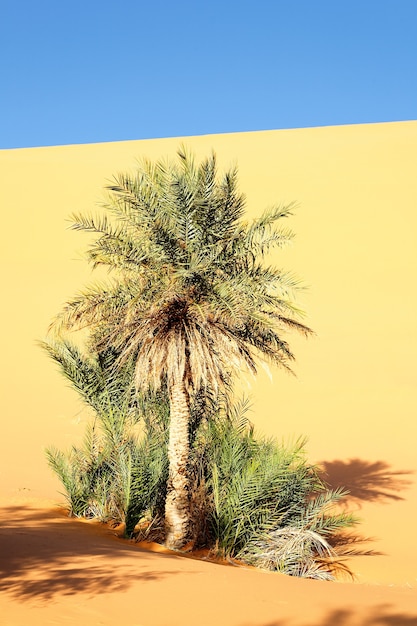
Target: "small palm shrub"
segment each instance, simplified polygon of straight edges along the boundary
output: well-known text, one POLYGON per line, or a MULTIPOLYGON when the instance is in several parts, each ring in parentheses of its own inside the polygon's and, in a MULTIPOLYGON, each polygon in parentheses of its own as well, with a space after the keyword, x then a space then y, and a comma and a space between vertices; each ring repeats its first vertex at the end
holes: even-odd
POLYGON ((133 426, 125 423, 123 431, 117 430, 117 436, 111 427, 113 416, 109 407, 108 414, 100 413, 88 428, 81 447, 74 446, 66 453, 51 447, 46 451, 48 463, 62 482, 70 515, 97 519, 104 522, 125 523, 127 536, 131 536, 136 525, 140 518, 146 515, 152 519, 162 515, 168 468, 166 448, 166 437, 167 429, 149 428, 145 427, 140 435, 128 431, 133 426))
POLYGON ((167 435, 167 403, 161 394, 153 399, 139 398, 134 393, 128 366, 123 369, 114 367, 118 356, 113 350, 100 354, 84 354, 81 349, 67 341, 61 340, 42 344, 52 359, 59 364, 61 371, 86 403, 94 410, 93 422, 88 425, 81 447, 73 446, 67 453, 52 447, 46 451, 48 463, 63 484, 70 515, 89 517, 126 525, 126 532, 130 535, 141 516, 146 512, 151 515, 162 514, 167 475, 166 439, 167 435), (137 428, 140 420, 142 428, 137 428))
POLYGON ((146 538, 149 534, 150 527, 156 534, 154 538, 163 540, 163 518, 166 494, 166 486, 168 478, 168 457, 167 452, 168 436, 169 409, 167 400, 163 394, 158 394, 155 398, 147 398, 146 407, 143 413, 143 427, 142 434, 138 441, 131 469, 131 483, 130 500, 126 507, 125 523, 126 527, 126 536, 131 537, 140 518, 145 518, 146 524, 138 538, 146 538))
MULTIPOLYGON (((94 480, 95 471, 93 458, 90 447, 88 444, 88 439, 91 435, 92 429, 90 425, 84 439, 84 445, 80 448, 72 447, 70 451, 66 453, 53 447, 47 448, 46 453, 48 463, 60 480, 65 490, 63 494, 69 511, 69 515, 82 516, 90 516, 89 504, 90 506, 90 496, 92 492, 92 484, 94 480), (84 467, 88 471, 83 471, 84 467)), ((100 465, 99 461, 96 467, 100 465)))
POLYGON ((275 440, 255 436, 253 427, 244 415, 248 405, 244 404, 204 425, 198 443, 201 467, 199 485, 204 484, 208 533, 204 537, 214 552, 223 557, 234 558, 252 565, 293 575, 315 578, 333 578, 336 571, 347 570, 331 546, 332 539, 341 530, 355 523, 355 518, 351 514, 334 512, 335 507, 345 494, 342 490, 329 491, 321 481, 318 469, 306 461, 304 440, 300 440, 289 446, 279 445, 275 440))
POLYGON ((130 499, 132 466, 135 458, 137 445, 135 435, 129 431, 129 426, 125 423, 122 432, 120 428, 120 422, 111 411, 110 405, 108 413, 100 412, 88 426, 81 446, 73 446, 67 453, 50 447, 46 452, 48 462, 63 484, 70 515, 92 517, 105 521, 123 522, 130 499))

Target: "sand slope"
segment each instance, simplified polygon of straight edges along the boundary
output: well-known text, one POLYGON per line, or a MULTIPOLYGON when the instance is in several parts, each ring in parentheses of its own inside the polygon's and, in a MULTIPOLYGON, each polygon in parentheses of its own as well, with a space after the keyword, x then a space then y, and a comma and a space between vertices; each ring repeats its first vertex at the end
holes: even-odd
POLYGON ((45 509, 45 500, 60 501, 59 485, 46 466, 43 449, 50 444, 65 448, 82 437, 87 417, 81 405, 34 342, 44 337, 49 322, 65 301, 92 278, 81 256, 88 236, 68 231, 66 219, 72 211, 93 211, 111 174, 134 167, 135 157, 173 155, 181 140, 177 139, 0 151, 1 244, 3 301, 1 319, 3 424, 0 442, 0 491, 4 504, 1 557, 7 574, 0 605, 9 606, 5 624, 23 624, 26 607, 31 607, 31 620, 47 623, 115 623, 116 615, 129 606, 126 623, 139 625, 212 623, 222 618, 225 624, 270 626, 359 625, 355 611, 360 610, 363 624, 417 624, 417 546, 414 528, 417 517, 416 458, 415 304, 417 161, 417 122, 397 123, 248 133, 187 138, 186 143, 202 156, 214 147, 221 166, 239 164, 241 187, 247 194, 249 217, 276 202, 298 201, 299 206, 289 225, 297 233, 293 246, 276 256, 276 263, 297 272, 310 287, 300 299, 318 336, 312 340, 290 339, 297 356, 297 379, 273 371, 273 383, 263 373, 244 390, 253 397, 253 420, 261 430, 285 439, 306 435, 310 459, 322 463, 331 485, 346 485, 351 491, 349 504, 363 520, 357 534, 373 538, 362 546, 381 554, 352 560, 358 583, 329 585, 289 579, 171 557, 146 554, 45 509), (170 609, 168 599, 164 615, 161 598, 178 598, 170 609), (99 563, 91 576, 87 576, 93 558, 99 563))
POLYGON ((20 502, 3 507, 0 534, 3 556, 1 571, 0 596, 1 623, 8 626, 22 626, 28 623, 41 626, 48 624, 67 624, 111 626, 121 622, 137 626, 187 626, 221 624, 229 626, 413 626, 417 623, 416 591, 410 589, 308 581, 284 576, 204 562, 169 554, 147 552, 117 538, 105 527, 69 520, 57 511, 20 502))

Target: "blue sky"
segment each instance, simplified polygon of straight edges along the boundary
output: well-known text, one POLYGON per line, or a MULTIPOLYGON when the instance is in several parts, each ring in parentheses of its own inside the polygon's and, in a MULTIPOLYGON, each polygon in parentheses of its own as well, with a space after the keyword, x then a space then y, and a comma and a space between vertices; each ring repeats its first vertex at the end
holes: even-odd
POLYGON ((63 0, 3 0, 0 9, 0 57, 1 61, 0 148, 40 146, 259 130, 417 119, 417 0, 213 0, 206 2, 187 0, 118 0, 63 0))

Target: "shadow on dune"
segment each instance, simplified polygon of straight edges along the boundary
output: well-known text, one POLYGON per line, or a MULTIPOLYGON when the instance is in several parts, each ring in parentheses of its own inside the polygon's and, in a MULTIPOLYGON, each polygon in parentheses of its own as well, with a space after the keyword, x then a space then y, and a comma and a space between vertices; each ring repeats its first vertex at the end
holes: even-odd
MULTIPOLYGON (((387 462, 383 461, 372 462, 365 460, 355 458, 344 461, 339 460, 319 462, 322 469, 322 477, 331 489, 343 488, 348 490, 349 494, 344 499, 344 506, 348 509, 352 506, 360 508, 363 502, 368 502, 384 504, 405 499, 399 494, 408 488, 413 482, 405 477, 413 475, 413 471, 401 470, 393 470, 387 462)), ((354 531, 352 532, 342 532, 333 539, 333 545, 341 556, 377 556, 385 553, 368 548, 367 544, 376 540, 371 537, 365 537, 354 531)))
MULTIPOLYGON (((389 605, 381 605, 370 609, 361 611, 346 609, 333 610, 329 614, 322 617, 317 620, 307 622, 295 620, 279 620, 261 624, 256 623, 256 626, 417 626, 417 612, 413 614, 403 612, 399 613, 394 609, 390 609, 389 605)), ((240 626, 252 626, 254 625, 245 623, 240 626)))
POLYGON ((11 506, 0 510, 0 592, 5 592, 21 600, 35 598, 51 599, 55 594, 72 595, 79 593, 94 595, 128 589, 132 582, 157 580, 179 573, 171 566, 164 569, 162 560, 174 558, 163 554, 158 555, 158 568, 153 570, 154 556, 114 537, 106 535, 105 526, 102 533, 88 524, 66 518, 56 511, 35 509, 23 506, 11 506))
POLYGON ((405 470, 392 470, 390 465, 384 461, 372 462, 356 458, 344 461, 340 460, 326 461, 319 463, 323 470, 323 478, 332 489, 343 487, 350 491, 346 499, 359 505, 363 502, 385 503, 391 501, 398 501, 404 499, 399 493, 408 488, 413 482, 403 477, 410 476, 414 472, 405 470))

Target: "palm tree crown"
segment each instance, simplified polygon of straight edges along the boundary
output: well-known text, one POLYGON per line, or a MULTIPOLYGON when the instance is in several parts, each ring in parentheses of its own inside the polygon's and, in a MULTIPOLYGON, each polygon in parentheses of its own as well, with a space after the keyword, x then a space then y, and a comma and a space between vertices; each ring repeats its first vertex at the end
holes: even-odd
POLYGON ((144 161, 135 176, 119 175, 108 188, 107 214, 101 217, 73 215, 73 228, 91 232, 98 236, 88 249, 88 257, 95 267, 102 265, 115 272, 113 280, 91 288, 67 304, 53 325, 57 329, 90 327, 90 339, 99 351, 110 347, 120 353, 120 364, 131 359, 135 361, 135 381, 138 389, 157 389, 163 384, 170 394, 171 432, 169 448, 170 468, 166 514, 167 520, 167 545, 180 548, 189 536, 187 464, 190 396, 205 388, 217 392, 230 381, 234 371, 247 367, 255 373, 258 358, 266 359, 291 371, 290 364, 294 357, 282 334, 285 329, 294 329, 307 335, 312 331, 296 319, 298 310, 291 301, 291 294, 297 287, 297 281, 289 274, 265 264, 265 257, 272 248, 286 243, 293 236, 289 230, 276 228, 276 223, 291 214, 292 206, 276 206, 249 223, 242 220, 245 200, 237 188, 237 173, 234 168, 219 178, 214 154, 197 165, 192 155, 182 148, 178 152, 178 162, 144 161))

